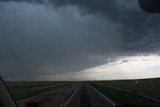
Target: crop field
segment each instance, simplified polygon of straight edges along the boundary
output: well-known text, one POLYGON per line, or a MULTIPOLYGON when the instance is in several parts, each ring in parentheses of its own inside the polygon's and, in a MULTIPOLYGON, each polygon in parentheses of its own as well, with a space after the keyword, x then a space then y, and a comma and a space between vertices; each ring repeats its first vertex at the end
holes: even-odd
POLYGON ((96 81, 89 83, 102 93, 107 96, 114 100, 116 102, 120 104, 122 104, 126 102, 137 104, 141 104, 143 105, 148 103, 149 102, 144 99, 138 98, 133 95, 126 93, 122 91, 114 90, 115 88, 118 89, 126 90, 132 92, 136 94, 140 94, 140 95, 152 98, 158 101, 160 100, 160 78, 157 78, 153 79, 148 79, 130 80, 121 80, 103 81, 96 81))
POLYGON ((68 84, 71 82, 63 82, 65 81, 58 82, 54 81, 56 82, 6 82, 6 84, 13 97, 15 101, 19 101, 24 99, 27 98, 43 93, 48 92, 46 91, 50 91, 63 86, 68 84))

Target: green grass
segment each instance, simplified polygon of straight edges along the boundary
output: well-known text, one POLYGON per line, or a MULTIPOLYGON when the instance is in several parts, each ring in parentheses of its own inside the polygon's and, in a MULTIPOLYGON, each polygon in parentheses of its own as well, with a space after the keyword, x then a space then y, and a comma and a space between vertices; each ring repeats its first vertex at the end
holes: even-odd
POLYGON ((152 105, 148 102, 142 99, 137 98, 126 93, 120 92, 116 90, 110 89, 99 85, 93 84, 91 85, 94 87, 104 95, 108 97, 114 101, 117 102, 115 103, 119 105, 128 104, 133 104, 143 106, 150 105, 150 106, 152 105))
POLYGON ((112 89, 107 87, 114 87, 124 89, 131 91, 135 93, 138 93, 147 96, 152 97, 156 99, 159 99, 160 97, 159 92, 160 94, 160 89, 159 91, 160 85, 160 79, 156 78, 157 79, 152 79, 134 80, 123 80, 105 81, 96 81, 89 83, 93 86, 103 94, 110 98, 118 104, 134 104, 144 106, 148 105, 149 106, 156 106, 153 103, 145 99, 136 97, 136 96, 120 91, 112 89))
POLYGON ((7 85, 9 90, 11 93, 15 101, 19 101, 33 96, 38 95, 42 93, 43 93, 59 88, 69 84, 69 82, 6 82, 7 85))
POLYGON ((104 81, 96 81, 96 83, 98 83, 111 87, 115 87, 123 89, 129 90, 133 92, 142 94, 148 96, 152 97, 156 99, 160 100, 160 78, 155 78, 153 79, 146 79, 130 80, 120 80, 104 81))

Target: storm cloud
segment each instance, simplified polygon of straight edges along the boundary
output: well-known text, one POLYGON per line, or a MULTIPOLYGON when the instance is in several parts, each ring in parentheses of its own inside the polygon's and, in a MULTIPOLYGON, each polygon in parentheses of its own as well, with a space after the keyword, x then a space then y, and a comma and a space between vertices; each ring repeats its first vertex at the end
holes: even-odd
POLYGON ((159 50, 159 45, 160 36, 159 38, 160 28, 160 14, 155 14, 145 13, 140 9, 136 0, 100 0, 102 1, 94 0, 91 1, 87 0, 46 0, 40 1, 24 0, 1 0, 0 3, 0 60, 0 75, 5 76, 10 79, 29 80, 27 79, 34 80, 43 79, 43 76, 63 73, 68 72, 75 72, 90 68, 107 63, 114 60, 115 56, 135 55, 140 53, 145 54, 147 53, 158 54, 159 50))

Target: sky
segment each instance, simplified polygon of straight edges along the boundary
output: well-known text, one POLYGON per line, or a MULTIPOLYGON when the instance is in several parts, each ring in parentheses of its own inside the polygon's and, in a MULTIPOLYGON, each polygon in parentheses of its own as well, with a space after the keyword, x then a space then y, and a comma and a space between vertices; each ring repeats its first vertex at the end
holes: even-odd
POLYGON ((137 0, 91 0, 93 1, 85 0, 9 0, 0 0, 0 75, 8 80, 75 80, 98 80, 105 79, 103 80, 118 79, 134 79, 145 78, 160 77, 160 56, 159 58, 160 44, 159 42, 160 38, 160 14, 147 13, 142 11, 139 7, 137 0))

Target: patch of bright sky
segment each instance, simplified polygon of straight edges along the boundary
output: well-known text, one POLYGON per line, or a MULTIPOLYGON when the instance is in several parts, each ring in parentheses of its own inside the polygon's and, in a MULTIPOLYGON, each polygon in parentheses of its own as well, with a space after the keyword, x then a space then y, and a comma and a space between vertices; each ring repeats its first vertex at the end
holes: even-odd
POLYGON ((69 79, 72 80, 105 80, 122 79, 136 79, 147 78, 151 78, 160 77, 160 56, 156 55, 150 55, 146 56, 130 56, 118 59, 117 61, 99 66, 81 71, 82 72, 77 72, 73 73, 69 72, 63 74, 59 74, 56 76, 60 78, 57 79, 67 80, 69 79))

